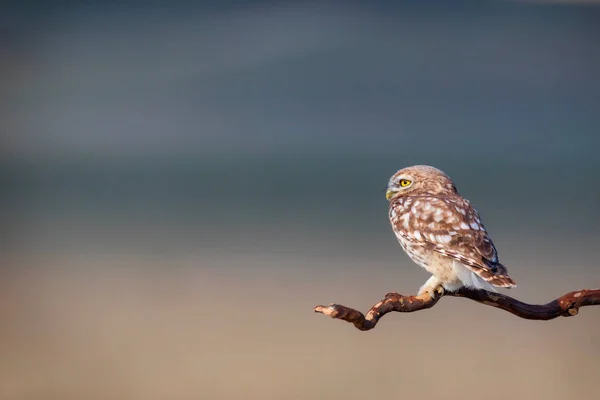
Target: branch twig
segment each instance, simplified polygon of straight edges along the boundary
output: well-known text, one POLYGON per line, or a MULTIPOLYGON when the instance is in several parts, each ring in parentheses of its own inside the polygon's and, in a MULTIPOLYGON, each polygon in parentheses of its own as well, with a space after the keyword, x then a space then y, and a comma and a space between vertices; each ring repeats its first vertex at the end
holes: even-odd
POLYGON ((428 309, 434 306, 442 297, 447 296, 467 298, 483 304, 507 311, 521 318, 535 320, 549 320, 562 316, 566 317, 577 315, 580 307, 592 305, 600 305, 600 289, 585 289, 568 293, 544 305, 534 305, 525 303, 508 296, 483 290, 475 290, 462 288, 456 292, 445 292, 442 287, 438 287, 433 296, 426 294, 418 296, 404 296, 397 293, 388 293, 383 300, 372 306, 366 315, 354 309, 342 305, 334 304, 327 306, 320 305, 314 308, 315 312, 321 313, 336 319, 340 319, 354 324, 357 329, 364 331, 372 329, 376 326, 381 317, 390 312, 413 312, 428 309))

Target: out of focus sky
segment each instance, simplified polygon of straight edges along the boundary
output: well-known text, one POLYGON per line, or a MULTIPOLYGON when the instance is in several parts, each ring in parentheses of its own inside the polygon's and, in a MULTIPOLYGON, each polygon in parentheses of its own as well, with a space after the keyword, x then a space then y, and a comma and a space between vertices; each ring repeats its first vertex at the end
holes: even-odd
POLYGON ((600 57, 598 11, 592 6, 536 5, 502 1, 466 2, 330 2, 134 2, 127 6, 112 2, 67 2, 30 2, 3 14, 2 81, 5 103, 2 108, 6 154, 19 158, 43 158, 159 155, 201 157, 240 154, 303 154, 356 153, 403 157, 422 151, 434 157, 459 157, 479 162, 504 159, 557 161, 592 160, 598 119, 600 57))

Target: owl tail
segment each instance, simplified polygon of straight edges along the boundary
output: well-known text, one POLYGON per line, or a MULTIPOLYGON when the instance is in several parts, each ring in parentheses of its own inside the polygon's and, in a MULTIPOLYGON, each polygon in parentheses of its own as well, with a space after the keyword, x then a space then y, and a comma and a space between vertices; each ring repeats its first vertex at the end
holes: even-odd
POLYGON ((517 286, 516 283, 508 274, 507 268, 502 264, 498 262, 494 263, 488 262, 489 270, 485 270, 475 271, 480 277, 492 285, 498 287, 509 288, 513 288, 517 286))
POLYGON ((493 292, 497 292, 496 288, 500 287, 505 288, 516 287, 515 283, 508 275, 505 267, 501 265, 494 267, 488 266, 484 267, 479 265, 469 265, 454 261, 454 269, 459 279, 465 287, 481 290, 485 290, 493 292))

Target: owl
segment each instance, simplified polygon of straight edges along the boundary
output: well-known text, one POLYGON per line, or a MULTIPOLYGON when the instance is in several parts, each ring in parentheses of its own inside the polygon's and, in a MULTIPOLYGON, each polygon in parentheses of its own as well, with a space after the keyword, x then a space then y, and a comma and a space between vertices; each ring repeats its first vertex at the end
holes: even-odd
POLYGON ((483 289, 495 292, 497 287, 508 288, 515 287, 516 283, 508 274, 507 268, 499 262, 497 251, 482 222, 478 213, 468 200, 461 196, 452 180, 442 171, 434 167, 423 165, 416 165, 399 170, 389 180, 386 191, 386 198, 389 202, 389 218, 394 232, 402 248, 412 260, 433 276, 420 288, 419 294, 431 293, 441 285, 446 291, 455 291, 463 287, 474 289, 483 289))

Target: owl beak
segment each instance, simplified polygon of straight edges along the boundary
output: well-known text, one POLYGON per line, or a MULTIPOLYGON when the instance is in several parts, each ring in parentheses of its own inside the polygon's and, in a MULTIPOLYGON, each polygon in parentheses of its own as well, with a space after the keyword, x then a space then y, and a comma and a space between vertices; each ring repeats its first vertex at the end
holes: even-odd
POLYGON ((392 188, 388 187, 386 191, 386 198, 388 201, 398 192, 392 188))

